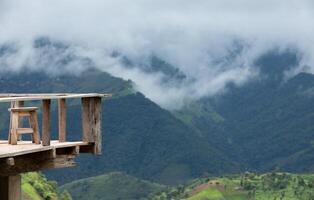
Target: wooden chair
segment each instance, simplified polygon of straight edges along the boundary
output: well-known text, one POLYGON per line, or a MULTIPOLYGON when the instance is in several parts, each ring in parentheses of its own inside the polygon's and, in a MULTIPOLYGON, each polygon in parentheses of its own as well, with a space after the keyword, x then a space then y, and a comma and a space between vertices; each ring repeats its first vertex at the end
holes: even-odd
POLYGON ((10 108, 9 110, 11 113, 11 120, 9 132, 9 144, 16 145, 18 139, 20 135, 25 134, 31 134, 32 138, 32 142, 36 144, 40 144, 40 137, 38 124, 37 113, 37 107, 19 107, 15 108, 10 108), (21 123, 20 118, 23 117, 28 117, 29 119, 29 123, 30 127, 28 128, 21 127, 21 123))

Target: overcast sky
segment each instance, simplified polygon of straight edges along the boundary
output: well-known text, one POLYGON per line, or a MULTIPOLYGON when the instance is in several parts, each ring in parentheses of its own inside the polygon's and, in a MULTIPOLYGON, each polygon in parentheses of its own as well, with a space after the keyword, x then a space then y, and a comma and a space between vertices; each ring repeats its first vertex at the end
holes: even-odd
POLYGON ((264 53, 275 48, 284 51, 288 49, 293 49, 298 51, 301 61, 300 65, 295 68, 295 73, 303 71, 305 66, 310 66, 307 72, 314 73, 314 0, 203 0, 97 0, 0 0, 0 45, 13 45, 15 49, 13 53, 0 56, 0 69, 7 68, 11 70, 18 70, 25 66, 35 69, 43 67, 49 72, 61 71, 65 73, 81 72, 86 66, 79 60, 66 66, 59 66, 55 63, 63 56, 74 54, 78 56, 91 58, 98 68, 119 77, 134 80, 137 89, 154 101, 166 108, 174 109, 179 108, 186 102, 223 92, 226 84, 232 82, 240 86, 250 79, 258 76, 258 72, 253 65, 255 60, 264 53), (111 55, 113 51, 118 52, 126 56, 137 65, 144 63, 153 54, 178 68, 187 76, 186 81, 178 83, 174 81, 166 84, 163 81, 164 73, 146 73, 140 68, 127 68, 111 55), (49 51, 39 52, 32 47, 34 39, 44 36, 71 46, 67 51, 59 53, 49 51), (239 44, 243 49, 234 58, 230 59, 230 54, 236 51, 238 46, 234 44, 239 44), (44 62, 48 57, 54 61, 44 62))

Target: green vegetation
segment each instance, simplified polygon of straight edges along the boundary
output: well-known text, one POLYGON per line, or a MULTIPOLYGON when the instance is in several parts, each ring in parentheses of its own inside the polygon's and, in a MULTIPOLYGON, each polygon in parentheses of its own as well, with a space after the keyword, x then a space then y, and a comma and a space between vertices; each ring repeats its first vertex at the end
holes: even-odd
POLYGON ((114 172, 112 173, 95 177, 91 177, 86 179, 82 179, 65 185, 61 187, 61 191, 65 189, 71 193, 73 199, 78 200, 119 200, 117 199, 126 200, 138 200, 142 199, 146 197, 150 194, 154 194, 159 192, 165 189, 165 187, 159 184, 153 183, 135 178, 120 172, 114 172))
POLYGON ((69 193, 65 190, 61 193, 57 191, 57 183, 53 181, 48 181, 41 173, 31 172, 22 175, 22 183, 23 199, 26 200, 70 200, 72 199, 69 193))
MULTIPOLYGON (((115 97, 104 102, 103 128, 104 132, 103 149, 103 155, 99 157, 88 155, 78 156, 78 167, 44 172, 49 178, 63 184, 79 179, 116 171, 122 171, 130 175, 143 179, 165 184, 173 185, 186 182, 194 178, 211 175, 216 176, 228 173, 239 173, 245 169, 261 172, 278 170, 292 172, 313 172, 314 166, 314 75, 304 73, 287 80, 282 75, 284 70, 297 63, 295 55, 277 55, 272 53, 262 58, 256 63, 262 74, 259 79, 253 79, 240 87, 230 84, 225 92, 213 97, 202 98, 196 102, 192 102, 180 111, 170 112, 160 107, 132 89, 132 82, 113 77, 106 73, 92 70, 77 76, 66 75, 58 76, 48 76, 41 72, 23 72, 22 76, 18 74, 0 74, 0 92, 113 92, 115 97)), ((81 127, 80 107, 77 102, 68 101, 68 119, 72 119, 68 127, 68 140, 80 139, 81 127)), ((56 118, 56 110, 52 114, 52 133, 57 133, 56 118)), ((7 124, 7 107, 2 107, 0 111, 1 119, 7 124)), ((2 138, 7 137, 7 126, 1 126, 2 138)), ((166 64, 155 60, 157 64, 152 71, 166 64)), ((171 73, 180 80, 185 78, 176 72, 171 73)), ((58 138, 54 134, 51 138, 58 138)), ((170 67, 164 66, 166 70, 170 67)))
POLYGON ((197 179, 186 185, 181 185, 174 188, 168 189, 168 191, 164 191, 157 195, 153 195, 148 198, 151 200, 162 200, 173 199, 177 200, 181 199, 192 200, 263 200, 310 200, 314 199, 314 175, 301 175, 285 173, 269 173, 260 175, 253 173, 247 173, 237 176, 236 175, 217 178, 209 178, 197 179))
MULTIPOLYGON (((0 91, 5 92, 99 92, 112 92, 114 97, 104 102, 103 128, 104 132, 103 151, 103 156, 81 155, 77 158, 78 167, 44 172, 49 179, 56 180, 60 185, 75 180, 95 176, 114 171, 123 171, 133 176, 166 184, 176 184, 200 176, 205 173, 239 172, 239 166, 231 161, 213 146, 209 145, 200 134, 175 117, 168 111, 161 108, 141 94, 133 91, 131 82, 110 76, 106 73, 91 70, 78 76, 67 75, 52 77, 40 72, 25 72, 22 77, 18 74, 0 75, 0 91)), ((79 102, 67 101, 68 108, 67 113, 69 121, 67 139, 72 140, 81 139, 81 119, 79 102)), ((57 110, 53 110, 52 115, 52 138, 57 138, 57 110)), ((7 104, 0 104, 5 106, 0 110, 3 115, 2 120, 8 120, 7 104)), ((6 133, 6 128, 0 131, 6 133)), ((1 137, 8 137, 2 133, 1 137)))
MULTIPOLYGON (((103 149, 103 156, 80 155, 77 160, 79 164, 76 168, 49 171, 45 172, 49 178, 56 180, 62 184, 78 179, 95 176, 114 171, 123 171, 130 175, 140 178, 164 184, 177 184, 200 176, 205 172, 212 173, 235 172, 239 172, 239 167, 214 148, 208 145, 206 140, 191 128, 176 118, 169 112, 161 108, 139 93, 108 100, 104 103, 103 128, 104 132, 103 149)), ((68 113, 72 118, 70 138, 73 133, 81 133, 80 119, 80 113, 76 112, 81 108, 74 106, 68 109, 68 113)), ((78 138, 80 135, 74 134, 78 138)))

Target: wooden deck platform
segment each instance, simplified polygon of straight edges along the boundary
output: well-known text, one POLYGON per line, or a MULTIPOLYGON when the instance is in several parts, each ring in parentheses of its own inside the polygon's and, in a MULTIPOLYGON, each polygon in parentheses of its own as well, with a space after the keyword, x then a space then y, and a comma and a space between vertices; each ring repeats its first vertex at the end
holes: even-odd
MULTIPOLYGON (((31 105, 35 101, 42 101, 42 108, 38 107, 42 114, 41 127, 39 140, 36 144, 31 141, 17 141, 12 142, 11 137, 17 138, 17 129, 28 128, 23 126, 20 122, 22 115, 17 117, 10 113, 10 123, 6 125, 10 129, 8 140, 0 140, 0 200, 21 200, 21 173, 51 169, 76 166, 75 157, 82 153, 90 153, 99 156, 102 152, 102 98, 106 98, 111 97, 111 94, 99 93, 86 93, 82 94, 74 93, 22 94, 0 94, 0 103, 11 102, 10 108, 23 108, 25 102, 31 105), (81 100, 81 109, 82 135, 81 141, 67 141, 67 114, 66 101, 71 99, 77 99, 81 100), (58 140, 51 140, 51 116, 53 111, 58 113, 58 140), (51 110, 52 101, 57 101, 58 111, 51 110)), ((36 124, 35 128, 29 127, 33 129, 38 129, 38 122, 34 120, 30 122, 36 124)))
POLYGON ((90 143, 81 141, 67 142, 60 142, 57 140, 52 140, 50 146, 44 146, 40 144, 35 144, 30 141, 19 141, 17 145, 11 145, 6 141, 0 139, 0 176, 9 176, 27 172, 51 169, 58 168, 71 167, 75 166, 75 157, 81 153, 94 153, 95 143, 90 143))
POLYGON ((69 142, 60 142, 57 140, 52 140, 50 146, 46 146, 40 145, 35 144, 30 141, 18 141, 18 145, 10 145, 7 140, 0 140, 0 159, 5 158, 13 158, 17 156, 21 156, 22 155, 35 153, 45 151, 49 151, 51 150, 55 151, 56 149, 60 149, 69 147, 73 147, 78 148, 82 146, 90 146, 90 144, 86 142, 81 141, 69 142))

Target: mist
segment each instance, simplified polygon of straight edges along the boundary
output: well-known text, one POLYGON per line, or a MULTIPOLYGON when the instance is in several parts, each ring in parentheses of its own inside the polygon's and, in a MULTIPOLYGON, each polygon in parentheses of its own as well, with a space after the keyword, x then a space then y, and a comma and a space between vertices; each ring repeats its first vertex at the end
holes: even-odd
POLYGON ((18 71, 26 68, 30 70, 44 70, 49 74, 56 75, 66 73, 79 74, 89 68, 91 64, 98 69, 124 79, 131 79, 135 84, 135 88, 163 107, 169 109, 178 109, 187 103, 204 97, 216 95, 225 92, 227 85, 231 83, 240 87, 248 81, 259 76, 259 70, 254 65, 255 61, 262 55, 274 49, 280 51, 295 50, 301 59, 298 66, 286 72, 286 76, 290 77, 304 71, 314 74, 314 2, 310 0, 266 0, 262 1, 252 0, 241 0, 237 1, 225 0, 197 0, 193 1, 181 0, 161 0, 157 1, 145 0, 103 0, 48 0, 44 1, 36 0, 0 0, 0 74, 9 71, 18 71), (161 70, 147 70, 150 66, 150 61, 153 56, 158 58, 177 70, 185 78, 179 78, 161 70), (40 38, 48 38, 56 44, 36 49, 36 42, 40 38), (125 57, 132 63, 131 67, 122 61, 125 57), (64 58, 71 58, 71 62, 64 62, 64 58))

